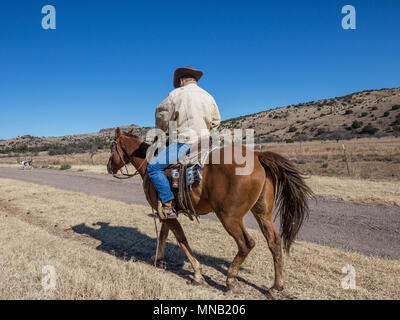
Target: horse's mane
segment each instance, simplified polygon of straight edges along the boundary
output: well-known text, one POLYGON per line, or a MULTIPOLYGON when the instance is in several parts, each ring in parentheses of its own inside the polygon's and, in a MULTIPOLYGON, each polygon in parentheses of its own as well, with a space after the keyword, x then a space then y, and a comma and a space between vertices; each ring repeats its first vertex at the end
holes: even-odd
POLYGON ((128 137, 137 139, 141 140, 141 138, 137 135, 130 134, 127 132, 122 132, 123 135, 128 137))
POLYGON ((131 134, 127 132, 123 132, 122 134, 127 137, 135 139, 139 141, 140 143, 140 145, 138 149, 134 152, 133 156, 135 156, 141 158, 145 158, 146 156, 147 149, 149 148, 150 144, 146 143, 142 138, 136 135, 131 134))

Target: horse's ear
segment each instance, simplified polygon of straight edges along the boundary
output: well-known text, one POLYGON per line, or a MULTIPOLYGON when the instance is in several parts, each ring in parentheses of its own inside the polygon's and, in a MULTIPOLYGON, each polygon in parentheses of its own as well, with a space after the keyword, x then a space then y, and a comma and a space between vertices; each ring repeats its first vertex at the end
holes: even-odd
POLYGON ((134 128, 133 130, 133 128, 129 130, 128 133, 129 135, 133 135, 134 128))
POLYGON ((118 139, 120 137, 121 133, 120 129, 118 126, 115 130, 115 139, 118 139))

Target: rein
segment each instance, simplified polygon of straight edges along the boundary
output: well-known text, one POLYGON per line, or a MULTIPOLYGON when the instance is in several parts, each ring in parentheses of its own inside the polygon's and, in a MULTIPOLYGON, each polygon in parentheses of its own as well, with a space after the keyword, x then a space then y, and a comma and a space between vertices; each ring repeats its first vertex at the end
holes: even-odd
MULTIPOLYGON (((122 172, 122 166, 120 170, 122 177, 117 175, 118 174, 113 174, 113 177, 121 180, 128 179, 129 179, 139 174, 139 170, 141 169, 144 164, 146 159, 144 159, 134 174, 129 174, 128 168, 126 163, 120 153, 118 148, 118 144, 116 140, 114 140, 112 144, 112 147, 116 149, 118 155, 125 168, 127 173, 122 172)), ((156 216, 154 213, 154 209, 152 208, 153 212, 154 222, 157 241, 156 253, 154 262, 154 266, 156 267, 158 258, 159 244, 160 243, 158 229, 157 230, 156 216)), ((128 157, 129 161, 133 164, 132 158, 129 155, 121 146, 121 149, 126 156, 128 157)))
MULTIPOLYGON (((125 167, 126 173, 122 172, 122 166, 120 170, 122 176, 118 176, 117 174, 113 174, 113 177, 121 180, 128 179, 132 178, 139 174, 139 170, 141 169, 144 164, 146 159, 144 159, 138 168, 137 168, 135 173, 133 174, 129 174, 129 171, 126 162, 124 161, 124 157, 122 156, 121 155, 118 148, 118 144, 116 140, 114 140, 112 144, 113 148, 115 148, 120 159, 123 164, 123 167, 125 167)), ((126 155, 131 163, 133 164, 132 158, 129 155, 121 146, 121 150, 123 151, 124 155, 126 155)))

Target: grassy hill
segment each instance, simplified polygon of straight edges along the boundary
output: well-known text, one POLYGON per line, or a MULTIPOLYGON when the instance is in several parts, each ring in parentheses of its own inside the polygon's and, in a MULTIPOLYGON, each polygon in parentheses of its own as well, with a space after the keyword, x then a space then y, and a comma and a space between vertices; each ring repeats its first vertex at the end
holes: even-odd
POLYGON ((351 139, 357 137, 365 137, 400 136, 400 88, 393 89, 371 90, 350 94, 345 96, 288 106, 227 120, 222 123, 221 127, 229 129, 254 129, 257 143, 280 141, 295 141, 336 139, 351 139))

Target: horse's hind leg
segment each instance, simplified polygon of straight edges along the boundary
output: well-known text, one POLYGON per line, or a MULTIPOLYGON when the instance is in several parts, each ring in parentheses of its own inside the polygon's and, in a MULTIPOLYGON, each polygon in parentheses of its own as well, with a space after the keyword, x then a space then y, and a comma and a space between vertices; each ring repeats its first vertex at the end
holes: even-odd
POLYGON ((248 233, 243 224, 243 218, 229 218, 227 214, 219 213, 217 215, 226 230, 235 240, 237 244, 238 248, 238 252, 230 266, 228 270, 226 285, 228 290, 233 289, 237 282, 237 278, 240 267, 248 255, 255 245, 254 241, 248 233))
POLYGON ((274 192, 272 181, 268 178, 258 201, 251 210, 255 217, 263 234, 267 241, 270 250, 273 257, 275 274, 275 279, 273 288, 279 290, 283 290, 284 281, 283 278, 283 265, 282 250, 281 239, 273 221, 273 214, 274 192))
POLYGON ((164 254, 166 241, 168 237, 169 231, 169 227, 164 223, 162 223, 160 232, 159 241, 158 251, 156 255, 152 256, 151 260, 153 261, 154 263, 157 256, 157 261, 159 261, 163 259, 164 258, 164 254))
POLYGON ((204 279, 201 273, 201 265, 193 255, 181 225, 177 219, 169 219, 164 222, 167 226, 174 234, 181 248, 185 253, 192 266, 194 270, 194 274, 193 283, 195 284, 199 284, 203 283, 204 279))

